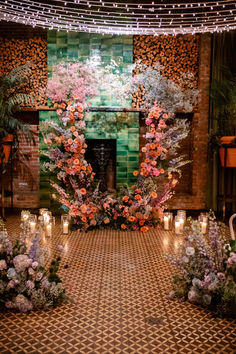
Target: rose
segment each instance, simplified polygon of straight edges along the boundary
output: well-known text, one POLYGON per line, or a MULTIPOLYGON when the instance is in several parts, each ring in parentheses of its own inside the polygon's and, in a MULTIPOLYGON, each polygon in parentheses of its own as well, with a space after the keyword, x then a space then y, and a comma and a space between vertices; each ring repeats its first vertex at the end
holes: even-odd
POLYGON ((145 121, 146 125, 150 125, 152 123, 152 119, 151 118, 147 118, 145 121))

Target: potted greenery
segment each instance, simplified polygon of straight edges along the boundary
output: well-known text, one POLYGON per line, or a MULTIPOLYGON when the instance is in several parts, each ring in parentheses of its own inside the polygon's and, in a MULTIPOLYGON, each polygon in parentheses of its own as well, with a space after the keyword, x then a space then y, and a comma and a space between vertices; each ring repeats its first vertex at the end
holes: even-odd
POLYGON ((214 109, 212 117, 217 123, 217 131, 210 135, 210 147, 213 151, 215 147, 219 147, 219 151, 220 155, 221 165, 224 166, 225 154, 225 148, 224 148, 227 144, 231 144, 227 147, 227 152, 226 167, 236 167, 236 149, 229 147, 236 142, 236 71, 234 68, 226 67, 222 67, 223 77, 225 77, 221 80, 217 80, 213 81, 212 86, 210 92, 210 96, 214 105, 214 109))
POLYGON ((18 134, 20 131, 29 142, 33 141, 33 136, 31 132, 28 124, 25 124, 15 117, 15 113, 20 110, 22 106, 32 102, 32 97, 25 93, 19 91, 28 81, 31 71, 30 64, 26 63, 13 69, 5 75, 0 76, 0 164, 3 160, 3 165, 8 161, 11 148, 11 143, 15 153, 17 151, 19 143, 18 134))

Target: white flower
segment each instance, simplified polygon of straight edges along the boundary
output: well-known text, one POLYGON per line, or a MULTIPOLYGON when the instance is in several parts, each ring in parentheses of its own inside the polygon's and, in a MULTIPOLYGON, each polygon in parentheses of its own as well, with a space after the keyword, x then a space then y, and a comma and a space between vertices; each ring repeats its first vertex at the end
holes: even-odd
POLYGON ((186 255, 191 256, 193 256, 195 253, 195 249, 192 247, 187 247, 186 250, 186 255))
POLYGON ((183 255, 182 260, 184 263, 188 263, 189 262, 189 258, 185 256, 184 257, 183 255))

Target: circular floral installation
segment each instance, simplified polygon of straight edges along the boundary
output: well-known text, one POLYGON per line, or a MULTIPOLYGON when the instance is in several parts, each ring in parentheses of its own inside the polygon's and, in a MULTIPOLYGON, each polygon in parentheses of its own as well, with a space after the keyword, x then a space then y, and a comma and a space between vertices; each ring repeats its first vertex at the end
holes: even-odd
POLYGON ((86 106, 85 99, 96 96, 97 92, 93 86, 89 86, 92 82, 91 78, 93 74, 88 67, 84 67, 79 64, 66 73, 67 87, 65 87, 65 68, 61 67, 49 82, 48 96, 52 99, 60 122, 45 121, 41 130, 45 141, 49 147, 48 153, 49 161, 44 164, 44 169, 54 172, 57 176, 58 183, 52 183, 53 188, 57 191, 59 201, 70 214, 73 227, 82 230, 106 227, 125 230, 140 230, 144 232, 148 231, 150 226, 154 226, 160 221, 165 203, 173 194, 173 190, 177 183, 181 165, 186 163, 181 156, 176 157, 180 141, 188 135, 188 125, 186 121, 174 119, 172 114, 159 107, 156 102, 149 106, 146 119, 146 144, 142 149, 144 158, 138 171, 132 173, 138 178, 132 187, 124 186, 115 194, 103 193, 99 190, 99 183, 96 179, 92 167, 85 159, 85 154, 87 146, 84 133, 85 127, 86 106), (79 81, 75 84, 73 70, 79 72, 79 81), (84 95, 80 91, 83 86, 86 91, 84 95), (59 85, 63 90, 63 94, 60 94, 59 85), (84 75, 87 69, 88 75, 84 75), (71 80, 67 79, 71 74, 71 80))

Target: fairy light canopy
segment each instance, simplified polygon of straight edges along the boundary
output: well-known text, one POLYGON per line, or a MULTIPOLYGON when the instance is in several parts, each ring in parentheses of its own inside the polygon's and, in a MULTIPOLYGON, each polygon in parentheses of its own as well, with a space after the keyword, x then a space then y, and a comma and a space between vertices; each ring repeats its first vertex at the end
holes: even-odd
POLYGON ((165 0, 155 1, 145 0, 141 1, 107 0, 56 0, 48 1, 44 0, 40 1, 24 0, 0 0, 0 20, 7 21, 16 22, 35 27, 40 27, 50 29, 92 33, 133 35, 137 34, 150 35, 170 34, 175 35, 179 34, 229 31, 230 30, 236 29, 236 2, 227 0, 219 1, 189 1, 165 0))

